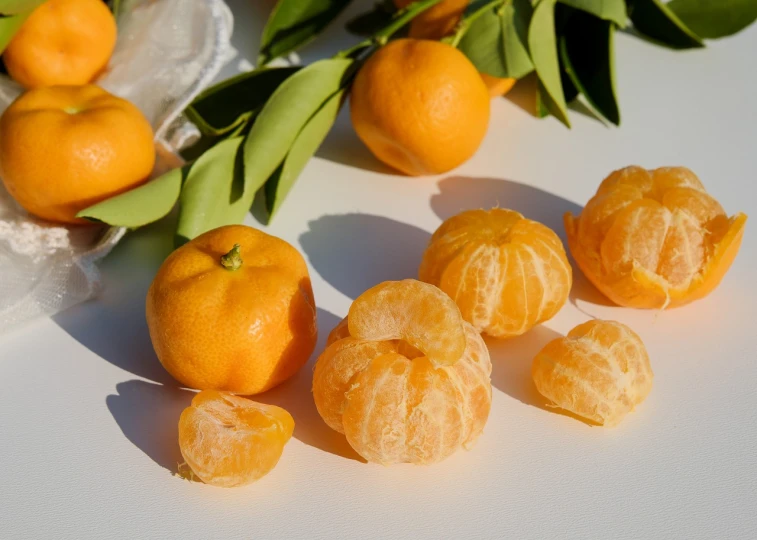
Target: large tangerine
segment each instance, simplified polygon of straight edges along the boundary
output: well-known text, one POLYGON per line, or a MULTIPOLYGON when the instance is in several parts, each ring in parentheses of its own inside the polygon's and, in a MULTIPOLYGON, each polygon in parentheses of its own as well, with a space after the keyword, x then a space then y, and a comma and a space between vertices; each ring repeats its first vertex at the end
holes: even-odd
POLYGON ((425 311, 412 311, 439 299, 438 288, 411 279, 400 282, 390 282, 377 286, 378 290, 401 289, 404 294, 393 294, 387 302, 372 289, 357 299, 364 307, 354 311, 331 333, 327 347, 316 363, 313 382, 314 399, 319 413, 332 429, 345 434, 350 445, 368 461, 385 464, 405 462, 420 464, 430 464, 444 459, 461 447, 469 448, 481 433, 488 417, 491 404, 490 361, 488 351, 479 334, 461 318, 458 310, 448 298, 438 310, 447 312, 441 319, 437 314, 425 319, 425 311), (455 361, 440 363, 436 339, 446 334, 463 336, 464 348, 455 361), (359 339, 351 334, 352 328, 375 328, 377 339, 359 339), (411 345, 399 336, 416 335, 424 320, 428 324, 425 336, 411 345), (399 321, 395 319, 406 299, 410 299, 406 316, 399 321), (437 356, 437 363, 427 354, 431 349, 437 356), (393 331, 403 324, 414 329, 393 331), (377 328, 383 326, 394 330, 380 333, 377 328), (371 304, 374 312, 367 309, 371 304))
POLYGON ((570 250, 579 266, 590 281, 613 302, 623 306, 642 308, 663 308, 680 306, 703 297, 716 288, 731 265, 740 247, 747 215, 740 213, 729 218, 719 203, 709 195, 696 175, 688 169, 681 167, 666 167, 648 171, 636 165, 613 172, 605 179, 579 216, 565 214, 565 224, 570 250))
POLYGON ((456 302, 465 320, 471 323, 476 330, 500 338, 514 337, 553 317, 567 300, 572 282, 572 271, 559 237, 549 228, 537 222, 524 218, 520 213, 510 210, 495 208, 490 210, 472 210, 463 212, 445 221, 434 233, 424 254, 418 274, 421 280, 438 286, 456 302))

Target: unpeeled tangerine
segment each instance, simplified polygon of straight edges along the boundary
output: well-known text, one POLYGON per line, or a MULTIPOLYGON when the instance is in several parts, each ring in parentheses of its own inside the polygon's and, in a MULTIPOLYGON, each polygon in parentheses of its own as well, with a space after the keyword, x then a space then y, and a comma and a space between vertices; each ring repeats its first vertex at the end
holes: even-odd
POLYGON ((595 423, 609 427, 616 425, 630 412, 645 399, 652 389, 653 374, 647 352, 639 336, 623 324, 613 321, 591 320, 572 329, 567 336, 550 341, 533 359, 532 376, 537 390, 559 407, 595 423))
POLYGON ((388 282, 366 292, 355 302, 360 309, 351 309, 349 317, 334 329, 329 337, 329 344, 316 363, 313 384, 314 399, 319 413, 331 428, 344 434, 352 447, 368 461, 385 464, 405 462, 420 464, 430 464, 444 459, 461 447, 470 448, 483 429, 491 407, 490 358, 484 342, 472 326, 462 320, 454 303, 440 295, 435 287, 412 280, 388 282), (452 362, 450 350, 441 350, 438 339, 459 335, 464 339, 462 353, 452 362), (350 335, 353 328, 370 328, 379 339, 360 339, 350 335), (420 306, 436 311, 426 321, 439 327, 428 326, 423 333, 425 311, 412 311, 420 306), (444 361, 435 363, 428 354, 429 349, 444 361), (403 337, 422 336, 410 345, 403 337), (399 309, 409 300, 408 310, 399 309), (391 294, 376 294, 391 290, 391 294))
POLYGON ((277 406, 262 404, 224 392, 208 390, 198 393, 193 399, 191 405, 182 412, 179 423, 179 445, 183 457, 195 475, 208 484, 221 487, 235 487, 252 483, 270 472, 276 465, 294 430, 294 420, 287 411, 277 406))

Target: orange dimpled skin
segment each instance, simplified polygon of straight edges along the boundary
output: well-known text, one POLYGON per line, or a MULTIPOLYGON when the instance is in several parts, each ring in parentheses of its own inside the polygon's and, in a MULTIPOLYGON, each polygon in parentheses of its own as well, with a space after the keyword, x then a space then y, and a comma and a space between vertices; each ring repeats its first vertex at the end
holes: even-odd
POLYGON ((496 208, 491 210, 477 210, 465 211, 445 221, 433 235, 425 252, 418 274, 422 281, 436 285, 453 299, 464 317, 476 330, 498 338, 508 338, 523 334, 534 326, 553 317, 567 300, 572 282, 572 271, 559 237, 549 228, 537 222, 524 218, 519 212, 496 208))
POLYGON ((576 327, 568 333, 567 337, 556 339, 546 345, 533 360, 532 377, 539 392, 559 407, 595 423, 608 427, 617 425, 625 416, 646 399, 652 388, 653 374, 647 352, 640 338, 625 325, 611 321, 592 320, 576 327))
POLYGON ((0 175, 8 191, 21 206, 32 214, 51 221, 82 224, 91 223, 76 217, 78 212, 98 202, 138 186, 147 180, 153 168, 155 157, 152 127, 136 106, 94 85, 80 86, 58 86, 29 90, 16 99, 0 117, 0 175))
POLYGON ((294 429, 294 420, 287 411, 276 406, 262 404, 227 393, 209 390, 198 393, 189 407, 182 412, 179 422, 179 443, 182 456, 193 472, 205 483, 220 487, 235 487, 247 485, 259 479, 271 471, 279 461, 284 447, 291 437, 294 429))
POLYGON ((412 280, 387 282, 368 291, 356 300, 359 309, 351 309, 348 317, 331 332, 326 349, 317 360, 313 381, 313 394, 318 411, 330 428, 344 434, 352 447, 368 461, 382 464, 403 463, 430 464, 443 460, 461 447, 470 448, 482 431, 487 420, 491 404, 491 365, 487 348, 478 333, 464 321, 451 300, 444 301, 435 287, 412 280), (440 354, 440 343, 452 343, 449 353, 456 349, 458 336, 463 339, 462 349, 454 361, 440 354), (407 336, 414 336, 413 344, 406 342, 407 336), (363 337, 358 337, 352 333, 354 328, 363 337))
POLYGON ((59 85, 81 85, 91 82, 107 65, 115 46, 117 30, 115 19, 103 0, 48 0, 37 8, 22 25, 3 53, 3 59, 11 77, 26 88, 59 85))
POLYGON ((614 172, 603 181, 596 194, 586 205, 580 216, 565 214, 565 225, 571 252, 582 271, 603 294, 618 305, 641 308, 665 308, 683 305, 703 297, 716 288, 731 265, 740 247, 747 216, 741 213, 729 218, 719 203, 709 195, 696 175, 688 169, 681 167, 667 167, 649 171, 640 167, 633 166, 614 172))
MULTIPOLYGON (((421 13, 411 21, 409 33, 410 37, 431 40, 438 40, 448 35, 453 32, 465 10, 470 0, 442 0, 442 1, 421 13)), ((397 8, 405 8, 417 0, 394 0, 394 3, 397 8)))
POLYGON ((315 346, 317 335, 315 305, 307 266, 301 254, 287 242, 250 227, 240 225, 223 227, 207 232, 174 251, 161 266, 148 292, 146 310, 147 322, 156 354, 167 371, 180 382, 192 388, 221 390, 246 395, 260 393, 273 387, 295 374, 308 359, 315 346))
POLYGON ((439 42, 413 39, 399 39, 384 46, 369 58, 356 76, 351 93, 350 104, 352 124, 359 137, 379 160, 408 175, 426 175, 443 173, 460 165, 473 155, 481 143, 488 127, 490 111, 490 100, 487 88, 475 68, 463 53, 453 47, 439 42))

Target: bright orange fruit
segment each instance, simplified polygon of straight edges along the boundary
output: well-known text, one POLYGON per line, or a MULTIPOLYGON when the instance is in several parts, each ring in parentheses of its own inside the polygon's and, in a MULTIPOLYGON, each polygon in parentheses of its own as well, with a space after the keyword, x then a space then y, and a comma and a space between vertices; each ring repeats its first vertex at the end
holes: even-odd
POLYGON ((38 88, 25 92, 8 107, 0 118, 0 175, 8 191, 22 207, 32 214, 56 222, 85 224, 90 222, 75 217, 78 212, 100 201, 133 188, 145 182, 152 171, 155 159, 152 127, 136 106, 93 85, 38 88))
POLYGON ((179 422, 179 443, 182 456, 193 472, 205 483, 220 487, 235 487, 249 484, 269 473, 278 463, 284 447, 291 437, 294 429, 294 420, 288 412, 280 407, 263 404, 222 392, 209 390, 198 393, 193 399, 191 405, 182 412, 179 422))
POLYGON ((157 356, 167 371, 181 383, 193 388, 221 390, 246 395, 260 393, 277 385, 295 374, 309 358, 315 346, 317 336, 315 304, 307 266, 301 254, 284 240, 243 225, 219 227, 202 235, 173 252, 161 266, 148 292, 146 306, 147 323, 157 356))
POLYGON ((586 205, 580 216, 565 215, 565 225, 570 249, 578 265, 590 281, 613 302, 623 306, 642 308, 663 308, 679 306, 704 297, 716 288, 731 265, 739 249, 747 216, 741 213, 729 218, 719 203, 706 192, 701 182, 693 172, 683 167, 667 167, 649 171, 639 167, 633 166, 614 172, 603 181, 596 194, 586 205))
POLYGON ((466 320, 478 331, 500 338, 508 338, 522 334, 534 326, 553 317, 567 300, 572 282, 572 271, 559 237, 549 228, 537 222, 524 218, 519 212, 496 208, 491 210, 472 210, 463 212, 445 221, 433 235, 425 252, 419 271, 420 280, 436 285, 454 300, 466 320))
POLYGON ((591 320, 572 329, 566 337, 556 339, 547 344, 535 357, 532 366, 532 377, 539 392, 561 408, 598 424, 610 427, 618 424, 625 416, 646 399, 652 388, 653 374, 647 352, 639 336, 623 324, 612 321, 591 320))
POLYGON ((473 65, 459 50, 440 42, 410 39, 398 39, 382 47, 367 60, 355 78, 350 98, 352 124, 358 136, 379 160, 408 175, 428 175, 446 172, 462 164, 473 155, 481 143, 487 131, 490 112, 490 102, 487 88, 473 65))
POLYGON ((26 88, 59 85, 81 85, 91 82, 107 65, 115 46, 117 30, 115 19, 103 0, 47 0, 34 11, 22 25, 2 54, 10 76, 26 88))
POLYGON ((406 462, 420 464, 430 464, 444 459, 461 447, 469 448, 481 433, 488 417, 491 404, 491 365, 487 349, 479 334, 463 320, 454 303, 435 287, 412 279, 398 282, 385 282, 367 291, 355 301, 346 319, 331 332, 326 350, 319 357, 314 371, 313 392, 317 410, 331 428, 344 434, 352 447, 368 461, 384 464, 406 462))

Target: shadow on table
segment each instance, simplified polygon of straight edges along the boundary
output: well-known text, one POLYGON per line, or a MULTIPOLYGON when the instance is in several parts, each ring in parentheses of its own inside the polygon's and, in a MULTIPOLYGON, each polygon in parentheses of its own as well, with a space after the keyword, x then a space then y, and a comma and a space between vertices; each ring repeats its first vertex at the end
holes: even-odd
POLYGON ((181 413, 191 402, 194 392, 173 386, 166 386, 141 380, 131 380, 117 384, 116 393, 106 397, 106 405, 125 437, 155 462, 172 473, 177 472, 177 466, 184 461, 178 446, 178 423, 181 413))
MULTIPOLYGON (((116 385, 117 393, 107 396, 106 405, 126 438, 159 465, 173 472, 177 472, 177 465, 184 461, 180 453, 178 443, 178 422, 181 412, 190 404, 195 391, 139 380, 131 380, 116 385)), ((326 310, 318 309, 319 339, 318 344, 308 363, 294 377, 270 391, 249 397, 255 401, 280 406, 292 414, 295 422, 294 438, 308 445, 345 458, 363 461, 349 445, 343 435, 334 431, 325 424, 316 409, 311 392, 313 366, 330 330, 340 319, 326 310)))
POLYGON ((538 325, 523 335, 506 340, 500 340, 489 337, 485 337, 486 344, 490 352, 492 364, 492 386, 524 404, 535 407, 551 413, 560 414, 571 417, 591 426, 592 423, 565 410, 553 406, 550 401, 538 392, 531 376, 531 368, 534 358, 547 343, 563 335, 542 325, 538 325))
POLYGON ((315 271, 329 283, 350 298, 354 299, 367 289, 383 281, 416 278, 421 259, 430 237, 429 233, 417 227, 380 216, 365 214, 346 214, 342 215, 327 215, 308 223, 308 230, 300 236, 300 243, 315 271))
POLYGON ((52 317, 55 323, 80 343, 108 362, 138 377, 162 384, 172 385, 176 384, 160 364, 153 350, 145 318, 145 297, 153 278, 163 260, 173 249, 175 222, 167 219, 127 235, 100 265, 105 283, 102 291, 94 300, 73 307, 52 317))

